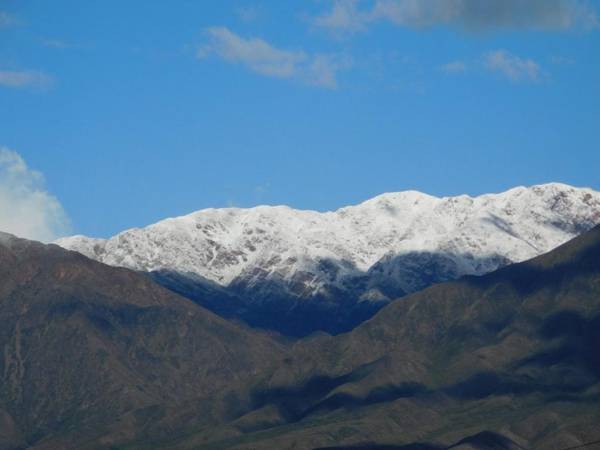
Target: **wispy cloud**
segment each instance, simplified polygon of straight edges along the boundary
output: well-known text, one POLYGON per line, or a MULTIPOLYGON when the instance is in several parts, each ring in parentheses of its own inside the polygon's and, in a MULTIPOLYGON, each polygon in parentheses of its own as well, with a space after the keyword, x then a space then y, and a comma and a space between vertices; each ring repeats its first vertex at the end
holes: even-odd
POLYGON ((0 146, 0 230, 26 238, 48 242, 65 235, 70 231, 69 220, 60 202, 44 189, 44 178, 42 174, 29 168, 21 156, 16 152, 0 146))
POLYGON ((203 58, 213 53, 230 62, 243 64, 258 73, 269 76, 284 78, 292 77, 297 72, 297 67, 307 59, 307 55, 301 51, 290 51, 277 49, 262 39, 256 38, 245 39, 232 32, 224 27, 212 27, 206 30, 210 41, 199 49, 198 57, 203 58))
POLYGON ((249 23, 255 22, 261 18, 263 14, 263 10, 259 7, 254 5, 255 6, 249 6, 239 7, 234 10, 235 14, 240 20, 244 22, 249 23))
POLYGON ((65 41, 60 39, 45 38, 41 40, 41 44, 46 47, 50 48, 61 49, 65 49, 73 47, 74 46, 65 41))
POLYGON ((205 58, 211 55, 215 55, 228 62, 240 64, 261 75, 278 78, 295 79, 313 85, 328 88, 337 88, 337 73, 350 65, 350 61, 346 58, 334 55, 318 54, 308 54, 302 50, 287 50, 278 48, 259 38, 244 38, 223 27, 211 27, 206 30, 208 41, 205 45, 201 46, 197 53, 198 58, 205 58))
POLYGON ((330 11, 313 19, 316 26, 336 31, 342 31, 353 32, 365 30, 368 24, 374 20, 373 11, 363 10, 359 8, 359 0, 335 0, 330 11))
POLYGON ((600 24, 597 11, 586 0, 487 0, 483 2, 479 0, 377 0, 372 4, 356 0, 335 0, 331 10, 313 19, 314 25, 334 31, 354 32, 366 29, 368 25, 381 21, 391 22, 399 26, 417 28, 444 25, 475 31, 512 28, 525 29, 555 30, 576 28, 581 29, 598 28, 600 24))
POLYGON ((4 11, 0 11, 0 28, 3 28, 15 25, 18 23, 17 19, 12 15, 4 11))
POLYGON ((467 64, 463 61, 457 60, 446 63, 439 67, 444 72, 452 74, 465 73, 467 70, 467 64))
POLYGON ((349 56, 343 55, 316 54, 310 57, 307 65, 299 71, 299 77, 307 83, 315 86, 333 89, 337 88, 338 84, 337 77, 339 71, 347 69, 352 65, 352 61, 349 56))
POLYGON ((26 70, 0 70, 0 86, 11 88, 42 87, 46 87, 52 84, 53 80, 50 76, 42 72, 26 70))
POLYGON ((553 55, 550 57, 550 61, 552 64, 559 65, 571 65, 575 64, 575 60, 572 58, 559 55, 553 55))
POLYGON ((529 59, 519 57, 505 50, 495 50, 484 55, 484 63, 486 68, 491 71, 499 73, 514 82, 528 81, 533 82, 539 81, 541 77, 542 73, 540 66, 536 61, 529 59))

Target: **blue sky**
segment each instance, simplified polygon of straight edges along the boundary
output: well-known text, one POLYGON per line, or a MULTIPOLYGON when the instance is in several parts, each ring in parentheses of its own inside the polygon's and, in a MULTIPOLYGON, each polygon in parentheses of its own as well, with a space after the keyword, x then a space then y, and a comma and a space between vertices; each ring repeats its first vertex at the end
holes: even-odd
MULTIPOLYGON (((52 206, 50 213, 36 203, 28 204, 42 227, 47 213, 54 222, 47 236, 76 232, 100 237, 206 207, 249 206, 264 203, 323 210, 356 203, 383 192, 415 189, 436 195, 475 194, 552 181, 600 189, 600 29, 598 1, 548 0, 490 0, 484 8, 477 0, 249 1, 107 1, 97 2, 22 0, 0 0, 0 142, 5 160, 0 189, 13 189, 4 204, 13 206, 35 191, 52 206)), ((5 205, 4 216, 21 217, 5 205)))

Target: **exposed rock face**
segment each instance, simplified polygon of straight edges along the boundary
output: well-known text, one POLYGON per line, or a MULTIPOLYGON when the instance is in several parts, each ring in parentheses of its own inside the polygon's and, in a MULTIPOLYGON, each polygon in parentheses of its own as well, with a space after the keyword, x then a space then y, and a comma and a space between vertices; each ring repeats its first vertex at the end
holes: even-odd
POLYGON ((520 187, 498 194, 438 198, 414 191, 384 194, 360 204, 329 212, 301 211, 282 206, 245 209, 230 208, 202 210, 183 217, 168 219, 141 229, 131 229, 106 240, 77 236, 58 240, 58 244, 110 265, 185 277, 187 289, 178 292, 200 301, 195 288, 205 291, 206 284, 225 289, 230 297, 238 297, 225 314, 242 318, 251 324, 277 329, 287 334, 302 335, 318 329, 333 332, 346 331, 371 315, 388 301, 436 283, 469 274, 484 274, 512 262, 519 262, 546 252, 600 223, 600 192, 555 183, 530 187, 520 187))

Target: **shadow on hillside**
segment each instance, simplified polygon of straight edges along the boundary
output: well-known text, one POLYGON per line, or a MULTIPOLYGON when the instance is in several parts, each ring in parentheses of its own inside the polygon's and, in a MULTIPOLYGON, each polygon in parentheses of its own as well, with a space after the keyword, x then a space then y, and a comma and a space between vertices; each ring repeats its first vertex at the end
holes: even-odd
POLYGON ((388 402, 404 398, 408 398, 427 395, 430 391, 422 384, 409 382, 396 385, 378 387, 369 392, 366 397, 358 397, 344 393, 335 394, 309 408, 303 412, 302 418, 314 414, 323 413, 339 409, 354 409, 375 404, 388 402))
POLYGON ((296 422, 307 416, 307 412, 324 397, 338 387, 350 383, 359 381, 365 378, 372 370, 372 365, 367 365, 361 367, 350 373, 338 377, 320 376, 313 377, 303 384, 299 386, 287 387, 281 387, 258 390, 252 394, 252 410, 259 409, 267 405, 272 405, 276 406, 282 416, 287 422, 296 422))
POLYGON ((462 446, 467 446, 479 450, 516 450, 524 448, 501 434, 489 431, 485 431, 463 438, 458 442, 449 446, 444 446, 425 443, 414 443, 399 445, 379 445, 375 443, 366 443, 353 446, 344 446, 324 447, 313 449, 316 450, 448 450, 462 446))
POLYGON ((537 393, 542 394, 550 401, 562 398, 574 401, 586 401, 586 397, 581 395, 585 390, 600 381, 600 315, 587 320, 574 311, 563 311, 548 318, 539 329, 539 335, 548 342, 550 349, 542 351, 516 363, 513 371, 506 373, 483 371, 475 374, 457 383, 434 390, 418 382, 405 382, 394 385, 379 386, 364 396, 358 396, 347 393, 332 393, 338 388, 346 384, 359 382, 373 371, 375 364, 362 367, 353 372, 337 377, 316 376, 298 387, 282 387, 256 391, 253 395, 253 410, 268 405, 275 405, 287 422, 295 422, 314 415, 322 414, 341 409, 354 410, 367 406, 392 402, 402 398, 430 399, 439 395, 461 400, 478 400, 493 396, 510 395, 519 396, 537 393), (518 370, 532 366, 547 368, 559 365, 569 371, 559 371, 556 377, 551 370, 544 370, 533 376, 527 371, 518 370))
POLYGON ((335 335, 349 331, 370 318, 391 301, 438 283, 457 279, 464 271, 459 261, 468 260, 477 268, 504 266, 511 261, 496 254, 477 259, 474 255, 444 252, 412 252, 400 255, 386 255, 367 271, 361 271, 349 261, 324 258, 318 262, 319 273, 325 276, 327 285, 325 290, 316 294, 306 292, 306 281, 310 286, 312 274, 299 272, 290 281, 270 276, 268 271, 259 270, 248 279, 243 275, 226 288, 195 274, 162 270, 150 274, 154 281, 227 319, 242 321, 251 327, 272 330, 289 337, 300 338, 320 331, 335 335))
POLYGON ((600 226, 597 231, 588 233, 589 238, 595 241, 579 253, 575 245, 575 249, 568 247, 562 251, 570 251, 574 254, 566 255, 560 255, 560 249, 555 250, 549 255, 543 255, 533 260, 510 265, 483 276, 466 276, 461 280, 475 287, 486 288, 498 283, 506 283, 513 287, 521 297, 529 296, 542 289, 557 291, 565 281, 590 274, 600 273, 600 242, 595 242, 596 234, 600 234, 600 226), (552 264, 552 255, 565 260, 567 262, 559 262, 552 264))
POLYGON ((359 444, 355 446, 343 446, 323 447, 312 449, 315 450, 446 450, 448 447, 437 446, 435 445, 423 443, 414 443, 403 445, 380 445, 373 443, 368 442, 368 443, 359 444))
POLYGON ((364 396, 356 396, 346 393, 337 393, 330 395, 334 390, 348 383, 360 381, 366 374, 358 376, 354 373, 334 378, 321 376, 313 378, 300 387, 276 388, 254 392, 252 409, 258 409, 267 405, 275 405, 286 422, 296 422, 308 417, 341 409, 349 411, 372 405, 388 403, 404 398, 431 399, 441 395, 460 400, 478 400, 493 396, 508 395, 523 395, 538 393, 553 397, 573 395, 583 392, 592 383, 550 384, 524 376, 506 375, 489 372, 480 372, 460 382, 440 389, 431 389, 420 383, 410 382, 377 387, 364 396))
POLYGON ((596 380, 600 379, 600 314, 588 319, 575 311, 561 311, 548 318, 544 323, 540 331, 540 337, 554 344, 552 348, 535 354, 518 363, 518 367, 535 366, 547 368, 560 365, 584 369, 596 380))
POLYGON ((303 298, 288 291, 289 287, 280 281, 272 280, 265 280, 248 287, 239 282, 229 287, 220 286, 215 283, 193 274, 185 274, 169 271, 158 271, 150 274, 154 281, 166 288, 193 301, 201 306, 226 319, 243 322, 250 327, 274 331, 288 337, 299 338, 321 331, 334 335, 349 331, 375 315, 389 301, 360 301, 353 290, 333 287, 325 294, 318 294, 303 298))

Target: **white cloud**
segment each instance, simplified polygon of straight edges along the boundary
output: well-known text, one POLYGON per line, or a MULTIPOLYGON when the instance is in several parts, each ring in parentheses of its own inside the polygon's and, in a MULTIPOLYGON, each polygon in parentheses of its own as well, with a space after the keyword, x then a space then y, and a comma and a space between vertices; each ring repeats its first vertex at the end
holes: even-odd
POLYGON ((301 50, 286 50, 277 48, 260 38, 243 38, 224 27, 211 27, 206 30, 209 41, 198 50, 197 57, 203 59, 213 54, 229 62, 243 65, 253 71, 262 75, 279 78, 300 80, 305 83, 327 88, 337 88, 337 72, 349 66, 349 59, 330 55, 318 54, 311 55, 301 50))
POLYGON ((484 55, 484 63, 487 69, 499 73, 513 81, 517 82, 522 81, 538 81, 541 76, 541 69, 538 63, 531 59, 523 59, 505 50, 495 50, 484 55))
POLYGON ((330 30, 351 32, 363 30, 370 24, 381 21, 388 21, 400 26, 418 28, 439 25, 447 25, 474 31, 481 30, 507 28, 534 29, 560 29, 579 28, 584 29, 597 28, 600 24, 596 10, 586 0, 490 0, 407 0, 377 0, 372 4, 355 0, 335 0, 330 11, 314 19, 314 24, 330 30))
POLYGON ((456 74, 457 73, 465 73, 467 70, 467 65, 465 62, 458 60, 454 61, 452 61, 445 64, 440 67, 440 68, 443 72, 456 74))
POLYGON ((19 154, 4 147, 0 147, 0 230, 25 238, 49 242, 68 233, 70 229, 68 218, 63 208, 58 200, 44 189, 44 179, 42 174, 29 168, 19 154))
POLYGON ((335 0, 332 8, 330 12, 317 17, 313 20, 316 26, 332 30, 336 30, 352 32, 364 30, 368 24, 373 19, 372 12, 359 10, 359 0, 335 0))
POLYGON ((50 85, 53 81, 51 77, 42 72, 25 70, 26 71, 22 71, 0 70, 0 86, 12 88, 37 87, 45 87, 50 85))
POLYGON ((306 83, 317 86, 333 89, 337 88, 337 73, 341 70, 349 68, 352 64, 351 58, 344 56, 335 56, 323 54, 316 54, 311 59, 309 64, 301 71, 300 75, 306 83))
POLYGON ((261 74, 275 77, 288 78, 294 75, 299 64, 306 61, 307 55, 301 51, 289 51, 277 49, 262 39, 256 38, 244 39, 224 27, 212 27, 207 30, 210 42, 199 50, 198 57, 204 57, 211 53, 216 54, 227 61, 244 64, 254 71, 261 74))

